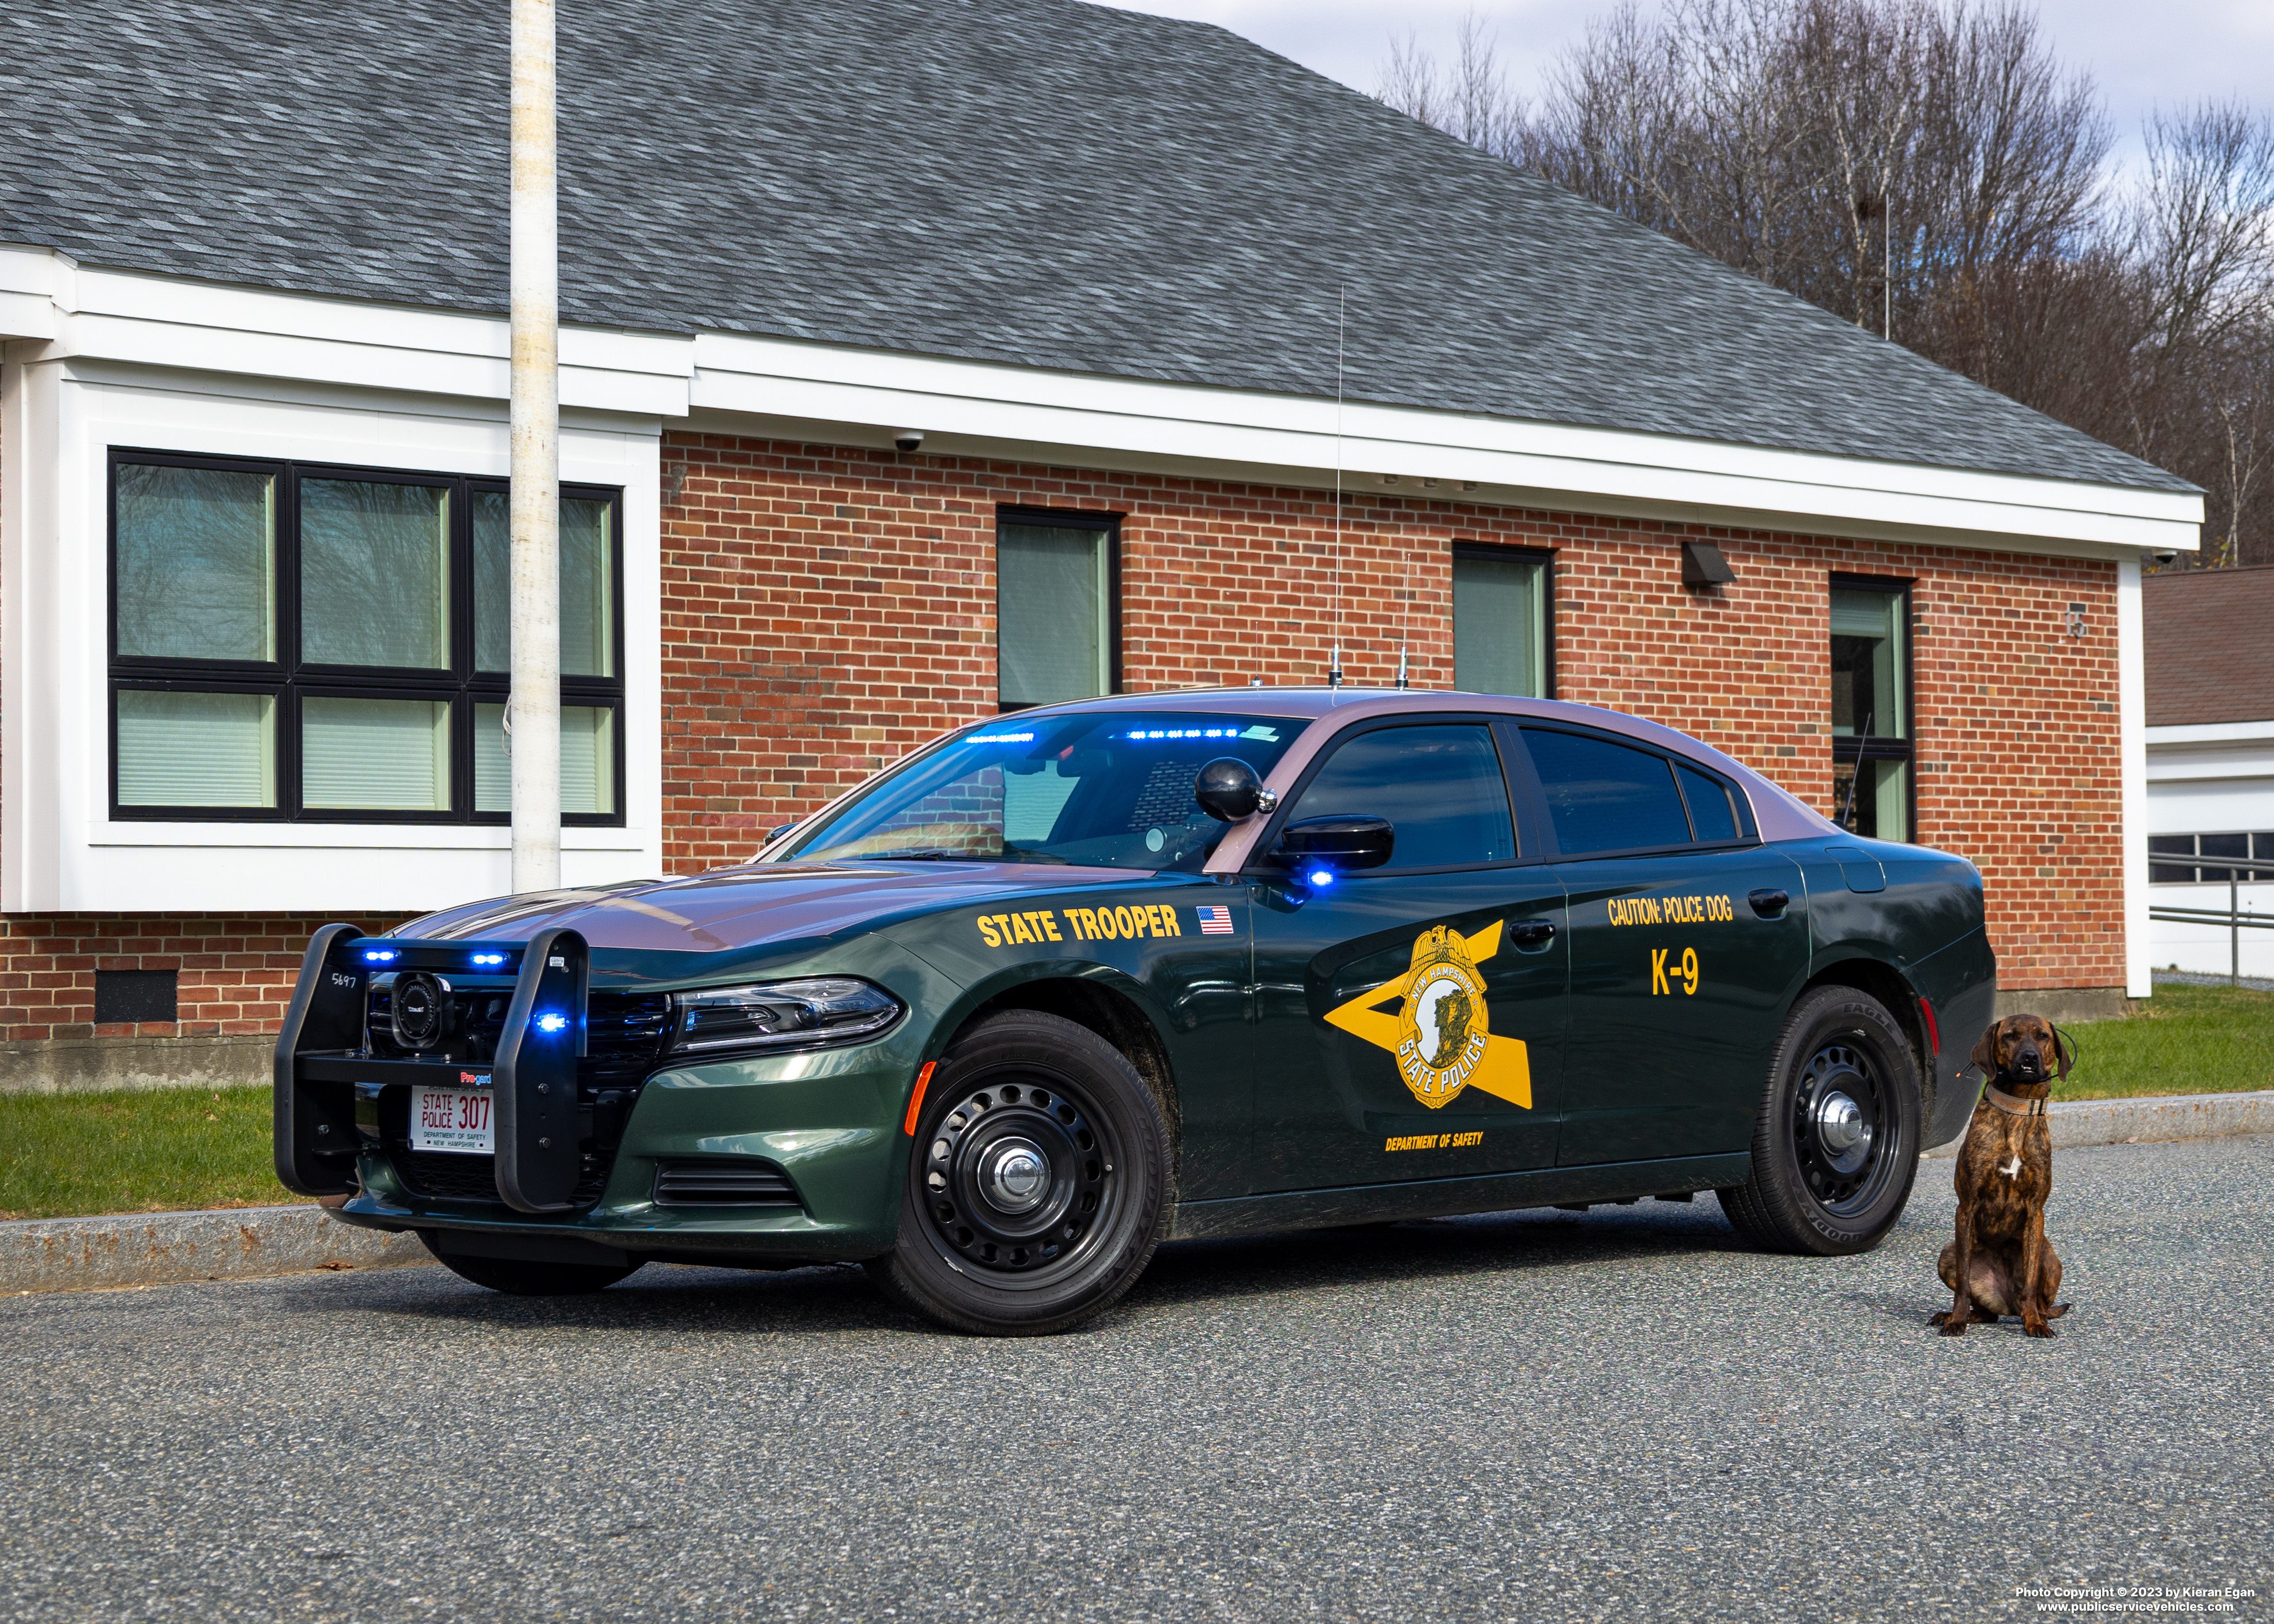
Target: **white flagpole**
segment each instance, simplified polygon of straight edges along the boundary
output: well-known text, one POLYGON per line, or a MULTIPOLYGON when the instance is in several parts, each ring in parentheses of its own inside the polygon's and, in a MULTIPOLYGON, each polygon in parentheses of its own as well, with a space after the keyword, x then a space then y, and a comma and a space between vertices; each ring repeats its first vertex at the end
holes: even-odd
POLYGON ((510 695, 508 716, 512 818, 511 889, 516 893, 557 889, 561 883, 559 762, 559 498, 557 334, 558 308, 554 0, 511 0, 510 396, 510 695))

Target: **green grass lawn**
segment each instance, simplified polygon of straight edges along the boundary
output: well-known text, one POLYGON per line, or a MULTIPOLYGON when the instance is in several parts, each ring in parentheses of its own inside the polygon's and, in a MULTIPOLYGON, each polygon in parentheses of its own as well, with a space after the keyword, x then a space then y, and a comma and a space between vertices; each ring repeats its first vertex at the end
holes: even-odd
MULTIPOLYGON (((187 1090, 0 1097, 0 1220, 267 1205, 299 1200, 275 1181, 271 1161, 271 1094, 264 1086, 217 1091, 187 1090)), ((2274 993, 2165 983, 2133 1019, 2083 1024, 2067 1029, 2079 1049, 2079 1064, 2054 1097, 2063 1100, 2274 1088, 2274 993)))
POLYGON ((2165 982, 2138 1005, 2140 1012, 2131 1019, 2086 1023, 2064 1028, 2076 1042, 2079 1060, 2069 1079, 2054 1090, 2056 1101, 2274 1088, 2274 992, 2165 982))
POLYGON ((301 1200, 278 1184, 272 1167, 272 1091, 259 1086, 216 1091, 172 1090, 56 1095, 0 1096, 0 1220, 268 1205, 301 1200))

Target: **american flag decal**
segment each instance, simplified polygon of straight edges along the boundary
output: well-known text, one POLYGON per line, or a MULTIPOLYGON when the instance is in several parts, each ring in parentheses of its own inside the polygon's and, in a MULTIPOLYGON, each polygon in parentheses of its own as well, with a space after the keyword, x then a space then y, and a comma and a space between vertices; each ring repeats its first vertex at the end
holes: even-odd
POLYGON ((1229 908, 1224 906, 1203 906, 1195 907, 1202 936, 1209 936, 1234 934, 1234 929, 1229 908))

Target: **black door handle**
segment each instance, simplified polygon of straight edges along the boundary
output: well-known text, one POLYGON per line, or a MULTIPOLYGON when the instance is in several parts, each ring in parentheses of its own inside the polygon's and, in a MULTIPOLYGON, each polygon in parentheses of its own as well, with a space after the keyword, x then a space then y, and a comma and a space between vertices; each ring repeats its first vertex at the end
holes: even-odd
POLYGON ((1756 914, 1763 918, 1771 918, 1781 914, 1789 906, 1790 897, 1786 891, 1771 888, 1751 890, 1748 897, 1749 904, 1756 914))
POLYGON ((1527 920, 1516 923, 1509 932, 1510 939, 1519 947, 1543 944, 1550 941, 1555 934, 1555 927, 1551 921, 1541 920, 1527 920))

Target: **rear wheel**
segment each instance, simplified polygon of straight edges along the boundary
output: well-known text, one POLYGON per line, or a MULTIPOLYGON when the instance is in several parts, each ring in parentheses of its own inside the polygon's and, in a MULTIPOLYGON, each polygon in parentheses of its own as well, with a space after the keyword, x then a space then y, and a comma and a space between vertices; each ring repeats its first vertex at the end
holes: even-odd
POLYGON ((1831 1256, 1861 1252, 1875 1247, 1900 1216, 1915 1181, 1923 1113, 1918 1064, 1907 1036, 1882 1004, 1856 989, 1831 985, 1803 994, 1787 1019, 1769 1069, 1751 1149, 1751 1176, 1744 1184, 1716 1192, 1735 1229, 1751 1244, 1768 1251, 1831 1256))
POLYGON ((453 1273, 472 1283, 508 1295, 535 1297, 588 1294, 606 1289, 634 1274, 640 1266, 635 1262, 623 1267, 536 1261, 446 1253, 437 1246, 432 1236, 422 1232, 422 1238, 439 1260, 453 1273))
POLYGON ((913 1148, 895 1251, 866 1265, 873 1279, 898 1304, 953 1329, 990 1335, 1042 1335, 1067 1328, 1102 1312, 1132 1286, 1153 1254, 1168 1201, 1171 1144, 1162 1104, 1126 1058, 1091 1031, 1056 1015, 1018 1010, 990 1018, 958 1040, 939 1062, 913 1148))

